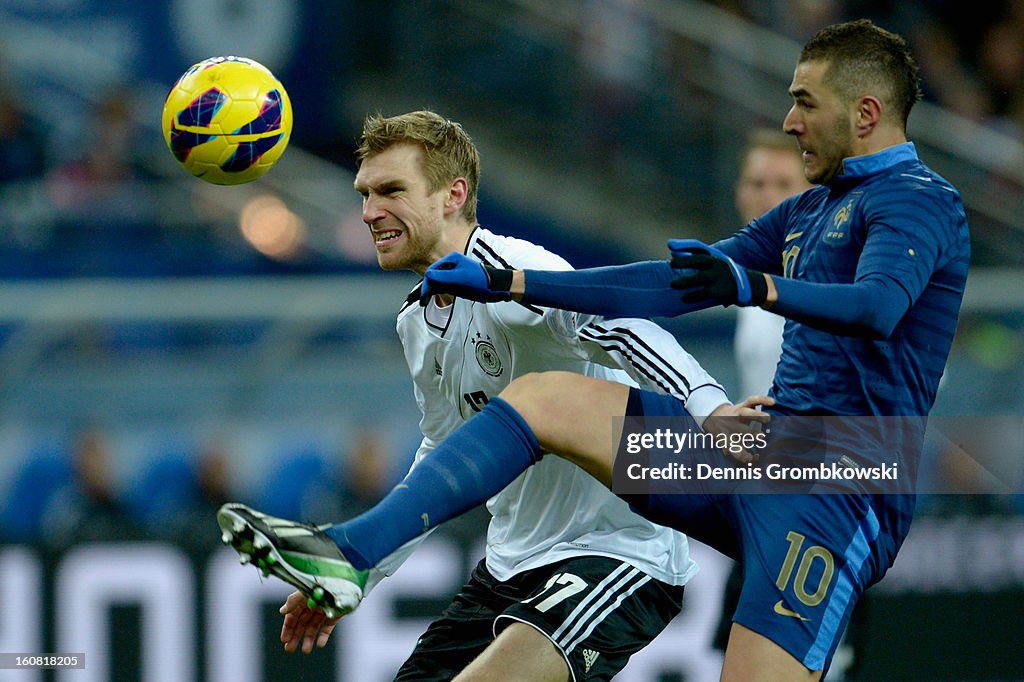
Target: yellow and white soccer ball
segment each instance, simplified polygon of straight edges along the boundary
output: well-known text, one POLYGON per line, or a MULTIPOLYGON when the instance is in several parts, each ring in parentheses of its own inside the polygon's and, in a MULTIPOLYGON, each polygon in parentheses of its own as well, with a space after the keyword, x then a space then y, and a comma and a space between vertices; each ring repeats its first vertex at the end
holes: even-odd
POLYGON ((171 88, 163 108, 162 125, 165 141, 174 156, 189 173, 208 182, 220 185, 234 185, 250 182, 260 177, 278 161, 288 144, 293 122, 291 103, 283 86, 268 68, 250 58, 223 56, 205 60, 190 67, 171 88))

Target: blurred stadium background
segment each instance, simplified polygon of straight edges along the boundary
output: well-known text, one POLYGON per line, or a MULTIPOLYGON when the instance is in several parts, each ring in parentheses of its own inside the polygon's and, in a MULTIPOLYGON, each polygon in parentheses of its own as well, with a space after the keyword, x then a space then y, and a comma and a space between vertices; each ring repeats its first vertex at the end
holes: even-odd
MULTIPOLYGON (((908 37, 924 69, 926 99, 911 116, 910 133, 925 160, 960 187, 970 214, 975 258, 961 325, 936 412, 954 415, 1024 415, 1024 4, 1009 1, 984 3, 809 0, 525 0, 239 1, 0 0, 0 652, 86 652, 85 671, 0 671, 0 679, 157 680, 389 679, 430 617, 445 603, 481 553, 483 516, 472 516, 443 530, 339 629, 330 648, 312 657, 286 656, 275 641, 283 585, 261 581, 218 544, 212 512, 223 499, 243 499, 278 514, 321 521, 354 513, 379 496, 405 469, 418 438, 417 413, 392 323, 414 275, 378 273, 352 185, 354 146, 364 115, 430 107, 466 124, 484 157, 480 214, 483 225, 547 244, 580 267, 662 257, 667 236, 715 238, 736 229, 731 189, 745 130, 779 125, 789 105, 786 92, 799 46, 817 27, 864 15, 908 37), (231 188, 207 186, 179 169, 159 137, 159 111, 169 85, 190 64, 217 54, 241 54, 265 62, 285 83, 297 113, 291 145, 280 164, 256 184, 231 188)), ((929 496, 897 566, 865 603, 847 679, 1024 679, 1024 532, 1021 451, 1012 450, 1005 495, 929 496)), ((640 682, 717 679, 718 656, 709 646, 727 561, 698 546, 705 570, 691 585, 685 614, 619 677, 640 682)), ((735 393, 731 312, 723 311, 665 323, 735 393)), ((969 481, 952 466, 929 473, 969 481)))

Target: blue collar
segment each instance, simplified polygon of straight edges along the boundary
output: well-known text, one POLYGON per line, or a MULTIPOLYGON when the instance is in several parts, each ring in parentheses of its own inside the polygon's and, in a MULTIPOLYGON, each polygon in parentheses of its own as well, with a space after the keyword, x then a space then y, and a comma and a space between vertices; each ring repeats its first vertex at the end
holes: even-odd
POLYGON ((876 174, 902 162, 919 159, 913 142, 906 142, 882 150, 873 154, 843 159, 843 172, 834 179, 838 180, 858 179, 876 174))

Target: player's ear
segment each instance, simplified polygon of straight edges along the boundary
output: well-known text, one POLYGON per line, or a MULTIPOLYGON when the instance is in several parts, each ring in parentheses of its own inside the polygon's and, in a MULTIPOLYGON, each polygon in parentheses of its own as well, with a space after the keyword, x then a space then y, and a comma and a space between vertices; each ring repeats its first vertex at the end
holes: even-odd
POLYGON ((859 136, 863 137, 869 134, 878 124, 881 120, 882 114, 882 105, 880 100, 876 97, 868 95, 858 98, 856 112, 856 129, 859 136))
POLYGON ((468 194, 468 183, 465 178, 460 177, 453 180, 448 190, 448 195, 445 202, 446 213, 459 212, 467 200, 468 194))

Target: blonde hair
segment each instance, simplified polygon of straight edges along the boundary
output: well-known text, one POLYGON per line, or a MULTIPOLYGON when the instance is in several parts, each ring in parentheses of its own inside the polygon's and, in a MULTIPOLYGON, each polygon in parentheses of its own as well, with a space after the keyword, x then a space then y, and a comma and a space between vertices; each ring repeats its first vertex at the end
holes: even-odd
POLYGON ((746 143, 740 156, 741 161, 745 162, 750 153, 757 149, 766 149, 790 152, 799 157, 800 152, 797 143, 793 137, 780 130, 772 128, 756 128, 748 133, 746 143))
POLYGON ((386 118, 379 113, 366 117, 356 155, 359 163, 369 157, 380 153, 397 144, 410 143, 419 145, 424 151, 423 171, 431 191, 438 191, 457 178, 464 178, 467 183, 467 197, 461 211, 464 218, 472 224, 476 223, 477 197, 480 169, 479 153, 474 143, 459 123, 449 120, 430 110, 420 110, 386 118))

